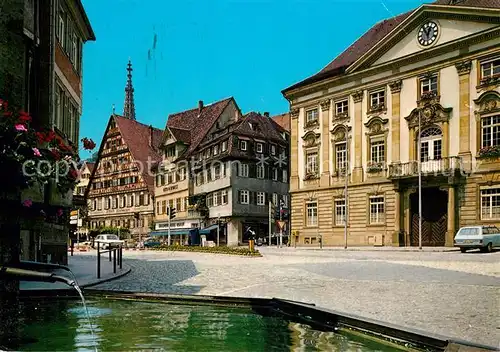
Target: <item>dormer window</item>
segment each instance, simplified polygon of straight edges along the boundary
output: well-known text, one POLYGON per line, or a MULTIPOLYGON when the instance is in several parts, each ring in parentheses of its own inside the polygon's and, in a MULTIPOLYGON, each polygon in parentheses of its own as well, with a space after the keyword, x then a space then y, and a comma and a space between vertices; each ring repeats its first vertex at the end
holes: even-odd
POLYGON ((225 152, 227 149, 227 141, 223 141, 222 144, 222 152, 225 152))
POLYGON ((217 145, 216 144, 213 148, 213 155, 217 155, 219 152, 219 146, 217 145))
POLYGON ((259 142, 257 143, 256 144, 256 152, 258 153, 262 153, 263 151, 263 144, 259 142))
POLYGON ((247 150, 247 141, 243 140, 240 140, 240 150, 245 151, 247 150))

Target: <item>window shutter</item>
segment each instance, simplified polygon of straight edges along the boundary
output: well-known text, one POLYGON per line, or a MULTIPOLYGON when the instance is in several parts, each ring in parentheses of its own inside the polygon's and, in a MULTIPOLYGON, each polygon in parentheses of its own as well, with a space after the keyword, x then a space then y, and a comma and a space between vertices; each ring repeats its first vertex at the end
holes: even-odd
POLYGON ((241 190, 238 190, 238 198, 237 203, 241 204, 241 190))

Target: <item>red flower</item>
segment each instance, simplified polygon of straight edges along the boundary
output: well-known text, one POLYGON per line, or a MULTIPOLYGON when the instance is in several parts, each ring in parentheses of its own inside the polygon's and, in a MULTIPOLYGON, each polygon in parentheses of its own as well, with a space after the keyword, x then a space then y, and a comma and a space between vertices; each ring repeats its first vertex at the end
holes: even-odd
POLYGON ((83 144, 84 149, 87 150, 93 150, 96 146, 95 142, 93 140, 86 137, 81 140, 83 144))
POLYGON ((27 113, 23 111, 21 111, 19 117, 19 122, 22 123, 31 122, 32 119, 30 115, 27 113))
POLYGON ((39 143, 43 143, 46 142, 46 135, 42 132, 36 132, 35 134, 39 143))
POLYGON ((61 156, 58 150, 55 149, 51 149, 51 153, 52 155, 55 159, 56 160, 60 160, 61 158, 61 156))

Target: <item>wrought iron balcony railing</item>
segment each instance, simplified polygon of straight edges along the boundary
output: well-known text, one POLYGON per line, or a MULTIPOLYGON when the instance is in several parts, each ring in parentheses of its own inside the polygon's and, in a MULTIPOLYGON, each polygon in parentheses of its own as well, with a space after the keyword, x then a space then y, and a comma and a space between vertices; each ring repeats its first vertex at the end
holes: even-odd
MULTIPOLYGON (((421 171, 423 176, 447 176, 457 171, 462 169, 462 165, 461 158, 457 156, 443 158, 425 161, 421 162, 421 171)), ((418 176, 418 161, 411 161, 404 163, 393 163, 389 165, 388 174, 388 178, 395 178, 414 177, 418 176)))

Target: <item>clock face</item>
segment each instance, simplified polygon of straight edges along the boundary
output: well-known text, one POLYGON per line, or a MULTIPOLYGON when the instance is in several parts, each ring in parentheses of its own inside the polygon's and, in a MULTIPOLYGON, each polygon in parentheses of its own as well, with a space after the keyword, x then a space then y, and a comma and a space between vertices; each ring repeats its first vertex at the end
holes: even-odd
POLYGON ((438 35, 439 29, 438 25, 435 22, 429 21, 424 24, 421 27, 418 33, 418 41, 420 45, 424 46, 428 46, 432 44, 436 41, 438 35))

